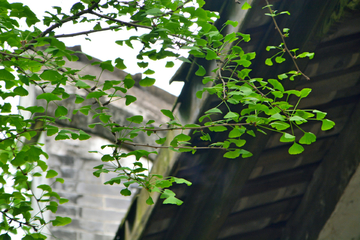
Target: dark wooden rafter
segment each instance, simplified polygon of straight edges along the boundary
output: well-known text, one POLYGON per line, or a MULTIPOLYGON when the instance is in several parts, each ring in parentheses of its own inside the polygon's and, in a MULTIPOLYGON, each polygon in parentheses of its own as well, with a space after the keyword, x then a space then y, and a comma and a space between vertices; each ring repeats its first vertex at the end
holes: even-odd
POLYGON ((360 103, 358 103, 345 127, 335 142, 319 167, 315 172, 313 179, 304 197, 303 201, 290 221, 287 226, 283 239, 299 240, 304 239, 316 239, 322 228, 331 214, 341 196, 351 177, 359 165, 360 161, 360 143, 359 139, 360 133, 360 103))

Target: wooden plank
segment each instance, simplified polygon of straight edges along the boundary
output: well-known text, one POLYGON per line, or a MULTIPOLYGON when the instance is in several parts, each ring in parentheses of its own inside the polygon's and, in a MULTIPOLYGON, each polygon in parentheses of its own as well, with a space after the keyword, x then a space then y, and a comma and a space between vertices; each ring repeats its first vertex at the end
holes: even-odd
POLYGON ((310 182, 313 173, 319 164, 316 163, 308 165, 304 166, 291 170, 279 173, 269 175, 251 180, 246 183, 241 192, 241 197, 254 195, 263 192, 272 190, 305 182, 310 182))
POLYGON ((360 133, 360 104, 359 102, 348 123, 333 146, 325 157, 324 160, 316 171, 300 206, 296 212, 288 223, 282 239, 300 240, 307 239, 316 239, 323 226, 331 214, 337 202, 340 198, 351 177, 360 163, 360 143, 359 139, 360 133))
POLYGON ((230 237, 225 238, 221 238, 221 240, 278 240, 281 235, 282 231, 284 227, 284 223, 279 223, 277 224, 273 224, 261 230, 248 233, 244 234, 235 235, 230 237))
POLYGON ((290 198, 279 201, 272 203, 256 207, 246 210, 234 213, 228 216, 221 230, 228 228, 236 227, 237 226, 253 220, 269 217, 277 222, 282 221, 277 217, 281 214, 292 212, 296 208, 300 202, 301 196, 290 198))
POLYGON ((260 206, 264 205, 283 200, 289 198, 296 197, 304 194, 308 185, 307 183, 301 183, 299 184, 293 185, 286 187, 280 188, 250 196, 243 197, 238 200, 235 204, 232 210, 232 214, 233 213, 260 206))

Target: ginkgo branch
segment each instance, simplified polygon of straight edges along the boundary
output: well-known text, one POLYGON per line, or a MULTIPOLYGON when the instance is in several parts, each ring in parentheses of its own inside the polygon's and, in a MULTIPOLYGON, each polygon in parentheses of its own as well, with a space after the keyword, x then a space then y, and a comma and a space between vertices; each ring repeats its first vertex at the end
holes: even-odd
POLYGON ((271 6, 268 1, 269 0, 266 0, 267 6, 271 15, 271 17, 275 26, 276 29, 279 33, 281 38, 284 45, 284 48, 286 51, 290 56, 298 73, 299 73, 303 76, 308 80, 310 80, 310 78, 301 71, 297 64, 295 60, 296 59, 294 55, 292 54, 287 46, 284 36, 279 27, 276 21, 274 16, 273 15, 274 13, 272 9, 271 10, 271 6))

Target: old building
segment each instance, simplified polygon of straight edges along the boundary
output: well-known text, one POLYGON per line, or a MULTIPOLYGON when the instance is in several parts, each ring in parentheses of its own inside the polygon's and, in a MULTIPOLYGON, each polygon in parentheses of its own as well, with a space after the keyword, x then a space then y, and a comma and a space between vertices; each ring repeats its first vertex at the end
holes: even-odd
MULTIPOLYGON (((286 40, 290 48, 298 48, 302 51, 315 52, 315 58, 309 61, 304 59, 297 61, 300 67, 312 80, 299 79, 295 82, 287 81, 284 87, 300 89, 307 87, 313 88, 311 95, 302 101, 299 107, 319 109, 328 113, 328 117, 337 123, 333 130, 325 132, 320 131, 320 124, 308 124, 306 130, 315 133, 318 137, 317 142, 305 148, 305 152, 300 155, 288 155, 287 150, 289 145, 279 142, 280 134, 257 134, 257 138, 248 137, 246 148, 254 154, 252 158, 231 160, 222 158, 223 153, 216 151, 199 151, 195 154, 188 153, 176 154, 169 158, 166 153, 160 154, 152 169, 154 173, 182 177, 194 182, 191 187, 179 185, 172 188, 184 202, 182 206, 164 205, 159 198, 153 206, 145 205, 146 195, 142 190, 132 203, 114 239, 137 240, 209 240, 213 239, 232 240, 281 240, 328 239, 354 240, 360 238, 359 199, 360 121, 360 0, 274 0, 270 1, 278 11, 289 11, 292 16, 280 16, 276 18, 280 28, 290 28, 290 37, 286 40)), ((241 22, 237 29, 229 26, 223 30, 225 34, 231 31, 237 31, 251 34, 252 41, 241 45, 245 52, 255 51, 257 55, 252 67, 252 77, 272 78, 292 68, 292 61, 287 61, 280 65, 269 67, 264 64, 265 59, 271 55, 265 50, 266 46, 277 46, 280 42, 280 37, 275 30, 271 18, 264 15, 267 10, 261 8, 266 4, 264 0, 246 1, 253 6, 250 10, 242 11, 240 1, 225 1, 207 0, 205 8, 219 12, 221 17, 216 23, 219 28, 228 20, 235 20, 241 22)), ((219 100, 212 96, 208 96, 200 100, 195 97, 195 93, 202 88, 201 78, 194 74, 196 70, 189 64, 184 64, 171 80, 185 82, 185 86, 178 100, 178 117, 185 123, 195 123, 205 110, 217 105, 219 100)), ((198 60, 200 64, 207 67, 208 74, 214 67, 215 63, 198 60)), ((220 133, 212 136, 215 141, 220 141, 225 138, 220 133)), ((193 142, 196 146, 202 144, 194 138, 193 142)))
MULTIPOLYGON (((93 168, 101 163, 102 154, 111 153, 111 149, 101 149, 102 145, 108 144, 114 140, 112 134, 101 127, 88 128, 89 124, 100 121, 98 118, 93 118, 94 114, 90 112, 88 116, 78 113, 73 115, 73 110, 85 105, 92 104, 95 110, 98 106, 89 99, 80 104, 73 103, 77 94, 84 97, 86 93, 74 87, 66 87, 71 96, 61 103, 67 107, 69 120, 57 120, 56 124, 61 128, 74 129, 81 129, 92 135, 91 139, 84 141, 68 139, 64 141, 55 141, 55 136, 47 136, 43 133, 40 137, 39 142, 44 144, 43 148, 49 155, 48 164, 50 169, 54 169, 59 173, 58 177, 65 179, 64 184, 43 178, 34 178, 34 187, 43 184, 53 184, 53 190, 60 194, 60 196, 69 199, 68 203, 59 206, 56 214, 51 214, 47 211, 47 220, 53 219, 57 216, 64 216, 73 218, 71 224, 63 227, 50 227, 43 232, 62 240, 109 240, 113 238, 119 225, 127 210, 132 198, 122 196, 119 191, 125 187, 121 185, 104 185, 105 182, 114 177, 115 173, 103 174, 98 178, 93 175, 93 168), (99 153, 88 153, 91 151, 99 151, 99 153)), ((166 116, 160 114, 160 109, 171 109, 175 100, 174 96, 154 86, 145 88, 135 85, 128 93, 139 99, 126 108, 124 100, 116 101, 109 106, 114 121, 120 124, 125 124, 126 118, 139 114, 143 115, 145 119, 155 119, 157 123, 167 122, 166 116)), ((79 74, 101 76, 100 82, 107 80, 123 80, 127 73, 116 68, 112 73, 106 70, 100 74, 101 68, 97 65, 92 65, 90 63, 101 60, 95 59, 89 60, 84 54, 76 54, 80 59, 76 62, 70 62, 65 65, 77 69, 83 69, 79 74)), ((36 100, 36 95, 41 93, 37 88, 31 88, 28 97, 21 99, 21 105, 25 107, 30 106, 46 106, 46 102, 42 100, 36 100)), ((141 159, 145 167, 151 168, 154 156, 150 155, 148 159, 141 159)), ((125 166, 131 166, 136 159, 129 157, 121 162, 125 166)), ((57 106, 49 104, 49 114, 53 115, 57 106)), ((137 83, 141 78, 141 73, 132 77, 137 83)), ((35 196, 41 196, 41 190, 35 188, 35 196)), ((70 48, 75 51, 81 51, 80 46, 70 48)), ((136 193, 136 186, 134 186, 131 191, 136 193)), ((139 140, 144 139, 145 135, 140 135, 139 140)), ((38 212, 38 207, 34 204, 33 208, 38 212)), ((133 149, 130 145, 128 151, 133 149)))

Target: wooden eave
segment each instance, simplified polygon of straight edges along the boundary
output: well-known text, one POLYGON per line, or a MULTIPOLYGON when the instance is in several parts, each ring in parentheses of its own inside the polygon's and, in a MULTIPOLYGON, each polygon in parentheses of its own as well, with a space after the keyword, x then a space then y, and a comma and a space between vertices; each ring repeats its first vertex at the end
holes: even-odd
MULTIPOLYGON (((248 136, 245 148, 253 153, 253 157, 245 159, 224 159, 221 151, 197 151, 194 155, 190 153, 175 154, 164 151, 160 155, 152 171, 162 174, 186 178, 194 183, 191 187, 176 185, 172 189, 184 202, 182 206, 164 205, 160 199, 152 206, 145 206, 147 194, 144 190, 135 199, 120 227, 115 239, 148 240, 209 240, 213 239, 234 240, 316 239, 323 226, 330 215, 360 161, 360 142, 357 138, 360 134, 360 24, 355 24, 360 12, 360 0, 274 0, 274 9, 291 11, 291 16, 281 16, 276 19, 281 29, 286 27, 291 29, 287 43, 290 48, 298 47, 302 51, 315 51, 315 58, 310 61, 302 59, 297 63, 312 80, 299 79, 295 81, 286 80, 285 87, 300 89, 307 87, 313 88, 312 93, 300 103, 299 108, 312 108, 328 112, 328 118, 336 122, 335 128, 325 132, 320 131, 321 123, 307 123, 303 128, 319 136, 316 143, 305 147, 305 152, 300 155, 288 155, 289 144, 279 142, 280 134, 257 134, 256 138, 248 136)), ((281 42, 269 17, 263 16, 266 11, 260 9, 265 4, 263 0, 255 0, 240 25, 239 32, 251 33, 252 41, 242 45, 243 49, 256 52, 257 56, 252 66, 251 77, 276 78, 280 74, 294 68, 289 58, 283 64, 269 67, 264 64, 265 59, 272 54, 265 51, 266 45, 277 45, 281 42)), ((202 87, 201 78, 194 74, 195 69, 189 66, 177 73, 175 81, 183 78, 185 86, 180 98, 178 115, 186 123, 193 123, 207 108, 218 105, 218 100, 211 95, 202 100, 196 99, 195 94, 202 87)), ((229 19, 234 20, 240 7, 233 1, 222 1, 219 25, 229 19)), ((221 141, 226 138, 226 134, 212 134, 213 141, 221 141)), ((208 74, 215 65, 199 61, 207 66, 208 74)), ((219 1, 208 1, 208 6, 217 6, 219 1)), ((242 111, 239 107, 233 105, 233 111, 242 111)), ((193 144, 205 144, 195 138, 193 144)))

